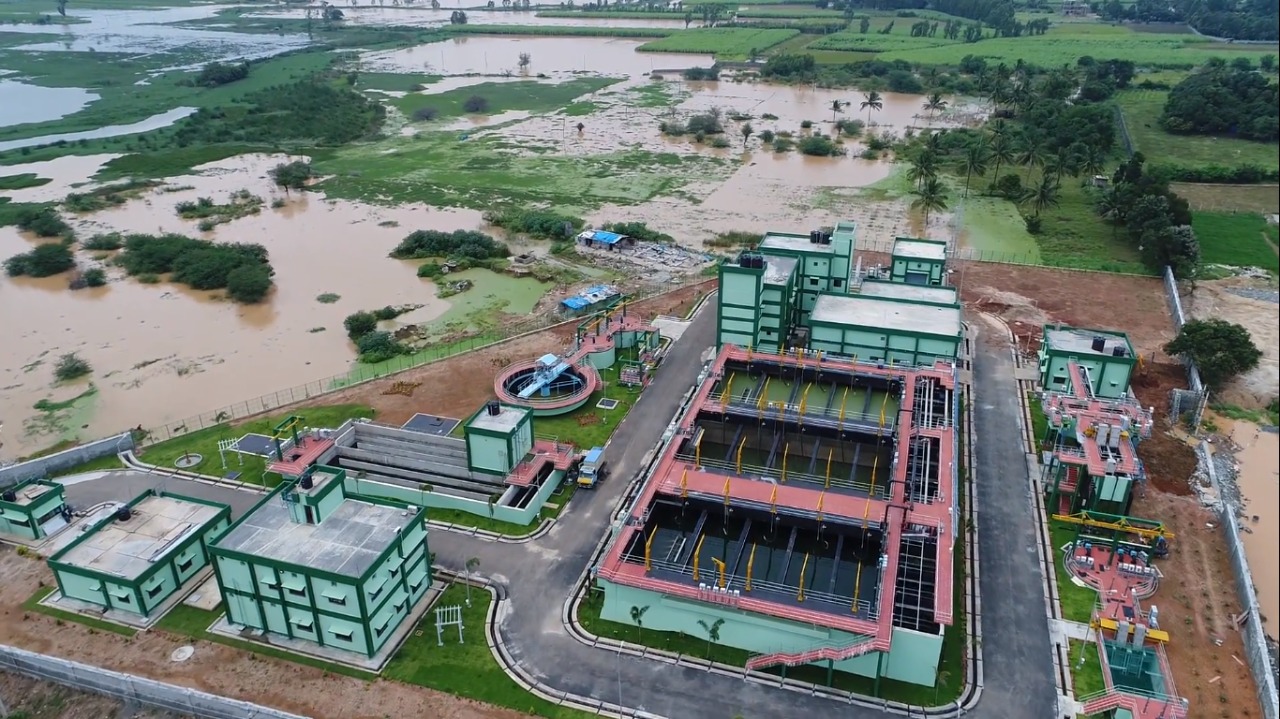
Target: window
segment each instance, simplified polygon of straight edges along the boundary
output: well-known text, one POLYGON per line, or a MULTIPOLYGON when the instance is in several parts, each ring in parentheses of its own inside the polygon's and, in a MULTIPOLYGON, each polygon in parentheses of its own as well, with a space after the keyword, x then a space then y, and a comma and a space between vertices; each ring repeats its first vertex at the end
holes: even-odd
POLYGON ((834 279, 831 286, 835 289, 840 289, 843 287, 844 281, 843 279, 834 279))
POLYGON ((406 601, 402 600, 394 605, 394 611, 398 612, 403 610, 404 606, 405 608, 406 601))
POLYGON ((387 629, 389 625, 389 621, 385 623, 380 627, 375 628, 374 632, 376 636, 381 637, 387 629))
POLYGON ((422 581, 420 580, 409 585, 411 590, 416 592, 422 585, 422 581))
POLYGON ((182 560, 177 563, 177 568, 180 572, 184 572, 189 570, 193 565, 195 559, 189 558, 188 559, 182 560))
POLYGON ((313 621, 310 619, 293 619, 292 622, 297 629, 307 632, 313 631, 314 627, 313 621))
POLYGON ((353 641, 354 633, 350 630, 340 630, 334 629, 330 631, 334 636, 336 638, 342 641, 349 642, 353 641))
POLYGON ((395 567, 390 570, 390 576, 394 577, 398 575, 400 571, 401 567, 395 567))
POLYGON ((113 594, 112 597, 118 602, 122 604, 131 604, 132 597, 128 594, 113 594))
POLYGON ((157 584, 153 587, 146 590, 147 597, 153 599, 161 593, 163 589, 163 582, 157 584))
POLYGON ((306 592, 305 588, 285 587, 289 595, 299 597, 306 597, 306 592))
POLYGON ((819 282, 819 279, 815 277, 811 277, 813 278, 809 278, 809 285, 814 287, 818 286, 819 282))
POLYGON ((347 606, 347 599, 345 596, 341 597, 335 597, 326 595, 326 598, 329 603, 339 606, 347 606))
POLYGON ((380 594, 383 589, 380 585, 379 587, 370 591, 369 595, 370 599, 376 599, 380 594))

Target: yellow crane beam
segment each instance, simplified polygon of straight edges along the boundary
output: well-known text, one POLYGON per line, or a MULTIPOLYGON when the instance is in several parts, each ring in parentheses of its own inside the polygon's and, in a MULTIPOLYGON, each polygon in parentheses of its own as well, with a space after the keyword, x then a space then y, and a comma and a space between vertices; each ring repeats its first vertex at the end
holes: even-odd
POLYGON ((758 546, 753 543, 749 557, 746 572, 744 591, 750 592, 752 588, 752 577, 755 553, 758 546))
POLYGON ((1055 514, 1052 518, 1057 521, 1094 528, 1133 534, 1148 539, 1160 538, 1173 539, 1176 534, 1165 529, 1163 523, 1155 528, 1148 528, 1135 526, 1122 517, 1115 521, 1109 521, 1092 518, 1086 512, 1072 515, 1055 514))
POLYGON ((650 533, 645 543, 645 568, 648 572, 651 568, 651 552, 653 541, 656 536, 657 526, 650 533))
POLYGON ((700 580, 699 569, 699 556, 705 539, 705 535, 699 535, 698 541, 696 543, 692 561, 693 579, 695 582, 700 580))

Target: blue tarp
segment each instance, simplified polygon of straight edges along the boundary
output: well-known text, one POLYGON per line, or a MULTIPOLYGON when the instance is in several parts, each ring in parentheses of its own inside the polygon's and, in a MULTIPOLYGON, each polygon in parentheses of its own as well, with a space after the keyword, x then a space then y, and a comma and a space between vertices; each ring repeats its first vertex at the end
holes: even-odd
POLYGON ((585 309, 596 303, 612 298, 618 294, 617 289, 609 285, 596 285, 585 289, 576 296, 564 299, 561 304, 571 310, 576 311, 585 309))
POLYGON ((612 232, 600 230, 592 230, 584 232, 579 236, 584 239, 588 239, 606 245, 612 245, 617 243, 626 236, 612 232))
POLYGON ((570 309, 575 311, 584 309, 590 306, 591 303, 586 299, 582 297, 572 297, 562 300, 561 304, 570 309))

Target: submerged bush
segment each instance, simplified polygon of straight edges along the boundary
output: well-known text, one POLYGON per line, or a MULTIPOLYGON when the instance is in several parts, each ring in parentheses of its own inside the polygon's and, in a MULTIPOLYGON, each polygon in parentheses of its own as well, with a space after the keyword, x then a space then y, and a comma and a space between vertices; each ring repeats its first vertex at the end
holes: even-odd
POLYGON ((251 303, 260 301, 270 289, 273 271, 269 263, 267 250, 260 245, 239 243, 221 244, 174 234, 158 235, 132 234, 125 238, 123 251, 116 261, 130 276, 136 276, 140 279, 172 272, 172 280, 201 290, 227 289, 229 297, 240 302, 251 303))
POLYGON ((47 277, 72 269, 75 265, 74 255, 68 245, 54 242, 40 245, 28 252, 13 256, 4 262, 7 275, 14 276, 47 277))
POLYGON ((582 218, 541 210, 491 210, 484 213, 484 221, 512 232, 526 234, 532 237, 548 239, 567 239, 572 237, 586 224, 582 218))
POLYGON ((460 230, 452 232, 444 232, 433 230, 418 230, 405 237, 390 253, 391 257, 399 259, 409 259, 435 257, 464 257, 478 260, 507 257, 511 254, 509 248, 486 234, 475 231, 460 230))

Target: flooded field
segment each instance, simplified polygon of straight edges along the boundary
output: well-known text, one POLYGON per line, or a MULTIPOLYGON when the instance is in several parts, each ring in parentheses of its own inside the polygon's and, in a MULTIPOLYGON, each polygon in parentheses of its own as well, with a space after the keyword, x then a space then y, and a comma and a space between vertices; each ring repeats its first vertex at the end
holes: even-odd
POLYGON ((1234 454, 1238 467, 1237 481, 1242 497, 1244 517, 1241 533, 1267 633, 1274 638, 1280 633, 1275 622, 1280 621, 1280 569, 1277 565, 1275 550, 1280 541, 1280 435, 1274 432, 1265 432, 1252 423, 1221 419, 1223 434, 1229 436, 1241 449, 1234 454))
POLYGON ((57 119, 76 112, 97 98, 92 92, 78 88, 50 88, 9 80, 0 79, 0 127, 33 122, 39 122, 57 119))
POLYGON ((400 50, 366 53, 362 59, 366 69, 388 72, 423 72, 442 75, 497 74, 507 71, 517 72, 520 53, 529 53, 531 62, 525 73, 532 75, 540 73, 552 76, 581 73, 627 77, 647 75, 657 69, 709 67, 715 62, 711 55, 635 52, 645 41, 624 38, 473 36, 463 36, 400 50))
MULTIPOLYGON (((646 19, 621 19, 584 13, 581 17, 567 18, 539 17, 534 10, 490 10, 474 9, 467 3, 454 0, 444 2, 442 9, 434 10, 429 7, 343 7, 344 22, 355 25, 384 26, 436 27, 449 24, 451 13, 457 9, 465 9, 469 25, 522 25, 542 27, 626 27, 680 29, 684 27, 684 21, 678 17, 646 19)), ((301 8, 282 10, 274 10, 250 13, 255 17, 301 20, 306 18, 306 10, 301 8)))

